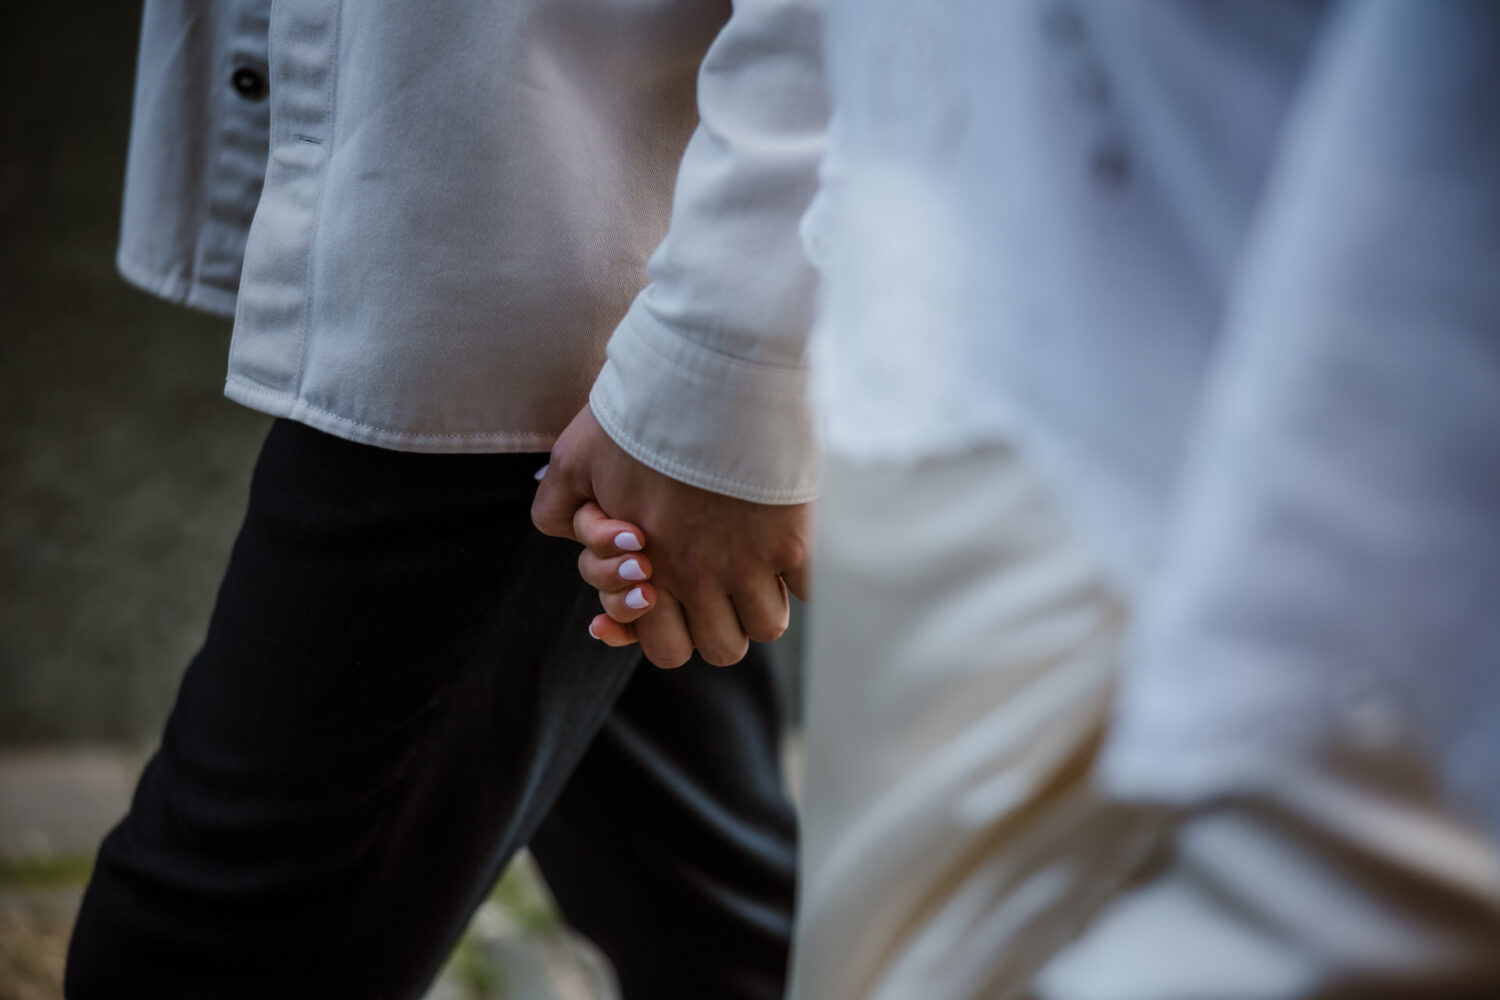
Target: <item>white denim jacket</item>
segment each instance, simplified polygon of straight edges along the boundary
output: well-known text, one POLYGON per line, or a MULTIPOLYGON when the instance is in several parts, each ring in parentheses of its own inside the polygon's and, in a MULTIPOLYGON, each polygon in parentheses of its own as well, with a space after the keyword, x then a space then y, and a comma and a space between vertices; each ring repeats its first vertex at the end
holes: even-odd
POLYGON ((809 0, 514 0, 501 4, 315 0, 148 0, 145 10, 118 266, 128 280, 168 298, 236 317, 226 393, 245 405, 353 440, 406 451, 543 451, 589 397, 603 427, 637 458, 680 479, 747 500, 800 503, 816 494, 816 455, 804 387, 803 349, 812 309, 812 275, 797 246, 795 220, 812 196, 825 119, 817 5, 809 0), (678 234, 660 246, 671 214, 678 234))

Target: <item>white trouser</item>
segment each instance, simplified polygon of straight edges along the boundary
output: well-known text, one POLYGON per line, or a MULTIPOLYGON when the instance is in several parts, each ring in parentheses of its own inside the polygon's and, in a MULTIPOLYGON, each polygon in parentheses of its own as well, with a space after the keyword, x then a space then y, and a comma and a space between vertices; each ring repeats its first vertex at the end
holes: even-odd
POLYGON ((1423 998, 1474 988, 1500 966, 1495 852, 1426 797, 1419 782, 1388 767, 1343 766, 1276 797, 1225 803, 1192 817, 1173 817, 1108 802, 1091 785, 1088 774, 1104 732, 1126 613, 1040 482, 1014 451, 997 445, 959 457, 898 466, 864 466, 829 457, 819 528, 806 709, 807 757, 803 817, 803 878, 792 1000, 971 1000, 1037 996, 1053 1000, 1279 1000, 1376 995, 1364 986, 1414 984, 1423 998))

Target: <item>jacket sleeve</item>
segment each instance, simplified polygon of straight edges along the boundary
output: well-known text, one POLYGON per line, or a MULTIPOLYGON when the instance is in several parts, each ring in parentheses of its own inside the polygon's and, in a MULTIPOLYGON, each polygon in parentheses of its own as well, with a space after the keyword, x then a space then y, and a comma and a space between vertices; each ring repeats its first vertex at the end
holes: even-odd
POLYGON ((1500 59, 1500 10, 1488 3, 1413 4, 1373 0, 1339 7, 1289 127, 1230 303, 1226 340, 1209 383, 1205 419, 1182 487, 1165 565, 1143 611, 1138 649, 1127 671, 1104 774, 1116 791, 1186 803, 1277 780, 1347 749, 1417 754, 1455 795, 1500 823, 1500 745, 1493 726, 1500 715, 1500 285, 1500 59))
POLYGON ((699 126, 688 144, 677 178, 671 225, 649 264, 651 283, 637 298, 608 343, 608 359, 592 390, 590 404, 602 428, 633 457, 668 476, 708 490, 760 503, 787 504, 809 501, 817 492, 817 446, 806 390, 805 344, 813 314, 815 275, 800 246, 797 223, 815 191, 827 117, 822 68, 822 26, 819 0, 736 0, 731 16, 706 54, 698 79, 699 126))

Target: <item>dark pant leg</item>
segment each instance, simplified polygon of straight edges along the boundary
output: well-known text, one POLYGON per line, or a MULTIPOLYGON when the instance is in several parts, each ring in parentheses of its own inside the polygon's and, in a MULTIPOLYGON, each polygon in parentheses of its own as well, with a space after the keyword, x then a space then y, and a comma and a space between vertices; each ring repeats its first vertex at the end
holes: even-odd
POLYGON ((778 704, 770 661, 764 649, 753 645, 750 656, 736 667, 715 668, 696 658, 681 670, 661 671, 646 665, 636 673, 530 845, 568 919, 612 956, 626 998, 745 1000, 776 1000, 784 994, 795 890, 795 818, 780 778, 778 704))
POLYGON ((585 633, 595 598, 576 578, 575 546, 537 535, 528 517, 538 456, 412 455, 354 445, 291 423, 277 422, 258 462, 249 507, 203 648, 186 674, 160 748, 143 775, 131 811, 102 846, 69 953, 67 992, 75 1000, 97 997, 408 997, 419 996, 502 864, 528 839, 636 667, 637 653, 604 648, 585 633))

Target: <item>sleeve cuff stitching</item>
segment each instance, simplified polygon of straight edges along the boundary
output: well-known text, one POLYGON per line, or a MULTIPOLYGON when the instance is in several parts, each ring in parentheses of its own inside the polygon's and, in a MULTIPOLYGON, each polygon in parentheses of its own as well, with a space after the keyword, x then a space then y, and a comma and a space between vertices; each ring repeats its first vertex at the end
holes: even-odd
POLYGON ((652 450, 628 433, 595 393, 591 398, 590 404, 596 418, 605 430, 618 444, 639 461, 680 481, 714 492, 751 502, 785 505, 809 502, 817 498, 817 487, 766 488, 704 471, 652 450))

